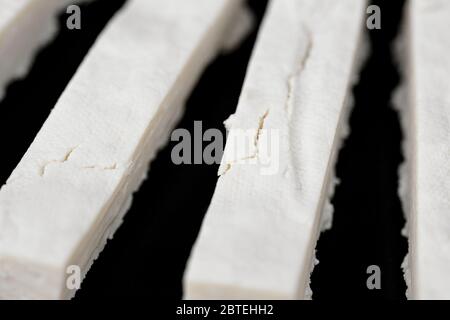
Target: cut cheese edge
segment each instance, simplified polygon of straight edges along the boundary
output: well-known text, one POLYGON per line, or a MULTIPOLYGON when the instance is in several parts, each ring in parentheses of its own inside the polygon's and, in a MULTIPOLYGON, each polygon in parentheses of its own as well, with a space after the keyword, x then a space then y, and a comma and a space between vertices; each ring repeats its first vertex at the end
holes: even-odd
POLYGON ((294 299, 310 298, 309 280, 316 242, 321 228, 325 227, 331 211, 326 202, 333 184, 332 174, 337 150, 344 134, 349 105, 352 80, 360 62, 359 55, 366 1, 302 0, 273 0, 270 4, 249 67, 237 111, 226 123, 229 133, 216 190, 190 258, 184 278, 184 298, 189 299, 294 299))
POLYGON ((131 196, 145 177, 149 162, 161 146, 167 141, 170 131, 181 114, 184 101, 206 65, 222 47, 223 39, 241 5, 240 0, 133 0, 113 19, 102 33, 62 95, 29 149, 0 192, 0 298, 35 298, 44 299, 69 298, 75 293, 66 286, 67 266, 79 266, 84 277, 91 264, 120 223, 131 202, 131 196))
POLYGON ((37 50, 51 39, 57 30, 57 22, 56 15, 70 4, 77 4, 89 0, 0 0, 0 101, 4 95, 6 87, 10 81, 25 75, 37 50))
POLYGON ((450 57, 448 53, 450 49, 450 40, 448 36, 450 11, 450 4, 446 1, 411 0, 406 15, 405 28, 402 41, 404 50, 401 57, 404 62, 404 75, 406 79, 397 103, 400 107, 405 137, 405 145, 404 149, 406 161, 401 172, 400 192, 407 220, 406 230, 409 240, 409 253, 404 262, 405 276, 408 286, 407 296, 411 299, 450 299, 450 151, 450 57))

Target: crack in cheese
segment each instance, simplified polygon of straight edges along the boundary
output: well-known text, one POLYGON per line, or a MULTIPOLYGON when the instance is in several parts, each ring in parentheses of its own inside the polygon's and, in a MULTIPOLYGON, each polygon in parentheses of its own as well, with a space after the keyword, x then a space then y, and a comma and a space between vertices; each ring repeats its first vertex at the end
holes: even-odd
POLYGON ((179 117, 185 100, 206 65, 220 49, 234 17, 241 7, 240 0, 134 0, 128 2, 124 9, 114 17, 102 33, 62 95, 32 144, 0 193, 0 298, 29 298, 50 299, 71 297, 75 292, 66 288, 67 266, 78 265, 84 276, 94 260, 120 223, 131 202, 131 195, 138 187, 145 176, 149 162, 158 150, 167 140, 171 129, 179 117))
POLYGON ((401 169, 400 193, 407 220, 406 232, 409 238, 409 252, 404 264, 405 276, 408 286, 407 297, 413 299, 450 299, 450 125, 450 38, 448 34, 450 27, 450 5, 449 1, 431 0, 410 0, 406 15, 401 54, 406 80, 397 97, 397 104, 400 108, 403 128, 405 133, 404 151, 406 162, 401 169))
POLYGON ((184 280, 184 298, 189 299, 283 299, 310 298, 309 280, 316 241, 321 227, 326 227, 329 220, 330 211, 326 201, 333 183, 332 174, 335 156, 345 128, 350 99, 350 89, 358 62, 366 1, 340 0, 272 0, 252 57, 236 113, 226 123, 229 133, 217 187, 189 261, 184 280), (269 153, 263 152, 273 132, 279 138, 270 142, 279 144, 279 152, 269 153), (279 162, 278 171, 264 175, 264 163, 279 162), (256 143, 248 143, 248 148, 241 148, 237 145, 248 137, 256 143), (243 132, 239 139, 232 139, 233 132, 243 132), (247 161, 257 158, 252 164, 247 161))

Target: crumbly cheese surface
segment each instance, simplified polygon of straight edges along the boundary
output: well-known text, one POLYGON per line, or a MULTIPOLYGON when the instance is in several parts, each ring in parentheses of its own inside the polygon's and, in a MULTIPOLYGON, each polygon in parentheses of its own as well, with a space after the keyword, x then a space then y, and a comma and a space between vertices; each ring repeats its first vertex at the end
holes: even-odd
POLYGON ((149 161, 166 141, 172 127, 179 117, 185 99, 205 66, 220 48, 225 32, 241 3, 236 0, 133 0, 113 19, 102 33, 62 95, 29 149, 0 192, 0 298, 66 298, 74 294, 65 287, 67 265, 78 265, 84 273, 117 227, 130 204, 131 193, 136 190, 144 177, 149 161))
POLYGON ((346 117, 349 95, 363 28, 366 1, 302 0, 272 0, 251 60, 237 111, 226 123, 230 131, 215 193, 190 258, 184 280, 185 299, 239 298, 258 299, 284 299, 307 298, 309 279, 316 241, 323 222, 321 216, 329 190, 336 151, 346 117), (244 148, 238 145, 249 136, 251 141, 244 148), (238 138, 232 139, 234 133, 238 138))

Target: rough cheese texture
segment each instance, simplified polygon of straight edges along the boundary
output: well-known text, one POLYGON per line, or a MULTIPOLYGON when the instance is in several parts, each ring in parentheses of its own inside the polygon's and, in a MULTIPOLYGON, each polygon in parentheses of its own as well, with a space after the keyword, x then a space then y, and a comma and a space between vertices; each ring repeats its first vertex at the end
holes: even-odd
POLYGON ((450 27, 450 2, 443 0, 411 0, 408 10, 403 42, 404 74, 407 79, 398 99, 401 109, 406 138, 405 149, 406 162, 402 169, 401 193, 407 218, 407 232, 409 239, 409 252, 404 265, 408 287, 408 297, 412 299, 450 299, 450 126, 450 38, 448 34, 450 27))
POLYGON ((51 39, 57 29, 57 22, 56 15, 70 4, 78 4, 89 0, 0 0, 0 100, 2 99, 5 89, 9 82, 19 77, 24 76, 29 68, 33 57, 37 49, 51 39))
POLYGON ((345 122, 353 73, 358 63, 357 54, 364 24, 365 1, 341 0, 272 0, 252 57, 237 111, 225 124, 230 129, 217 187, 189 261, 184 280, 184 294, 187 299, 243 298, 256 299, 282 299, 309 298, 308 286, 315 245, 321 226, 327 220, 322 214, 331 183, 335 156, 345 122), (245 147, 239 146, 246 138, 248 142, 245 147))
POLYGON ((184 101, 205 66, 222 46, 223 38, 240 7, 239 0, 132 0, 107 26, 69 84, 29 149, 0 192, 0 298, 34 298, 47 299, 71 297, 74 293, 66 288, 67 267, 73 265, 80 266, 84 277, 90 265, 118 226, 131 201, 131 196, 145 176, 149 161, 167 140, 171 129, 179 117, 184 101))

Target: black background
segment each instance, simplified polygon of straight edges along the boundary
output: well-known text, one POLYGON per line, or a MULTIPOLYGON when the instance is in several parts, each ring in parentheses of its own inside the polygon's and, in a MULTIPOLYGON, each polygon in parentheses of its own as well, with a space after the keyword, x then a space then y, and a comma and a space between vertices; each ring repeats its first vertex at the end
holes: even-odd
MULTIPOLYGON (((397 193, 398 167, 402 160, 400 145, 401 135, 397 114, 391 108, 391 96, 400 79, 390 50, 401 19, 402 0, 380 0, 372 2, 380 6, 382 14, 382 30, 367 31, 372 46, 370 55, 361 73, 360 81, 354 89, 356 103, 351 118, 351 133, 338 157, 337 173, 341 181, 334 198, 335 212, 333 229, 321 235, 317 249, 320 262, 312 275, 312 287, 315 299, 404 299, 406 289, 400 266, 407 249, 407 241, 399 235, 404 221, 397 193), (377 265, 381 268, 382 290, 368 290, 366 286, 366 270, 369 265, 377 265)), ((148 178, 136 196, 123 224, 92 267, 76 296, 77 300, 116 297, 182 298, 181 281, 185 264, 212 196, 217 179, 217 165, 173 165, 169 155, 173 144, 169 144, 152 164, 148 178)), ((124 4, 125 0, 99 0, 82 7, 82 29, 69 31, 65 26, 66 14, 60 17, 61 30, 55 40, 41 50, 26 78, 13 82, 9 87, 5 99, 1 102, 0 135, 2 139, 2 153, 0 171, 0 183, 3 184, 28 147, 96 37, 113 14, 124 4)), ((192 132, 195 119, 203 121, 203 129, 218 128, 224 129, 222 124, 235 110, 256 34, 256 29, 236 52, 218 57, 206 70, 188 101, 185 115, 178 126, 192 132)), ((249 0, 259 22, 262 18, 267 0, 249 0)))

